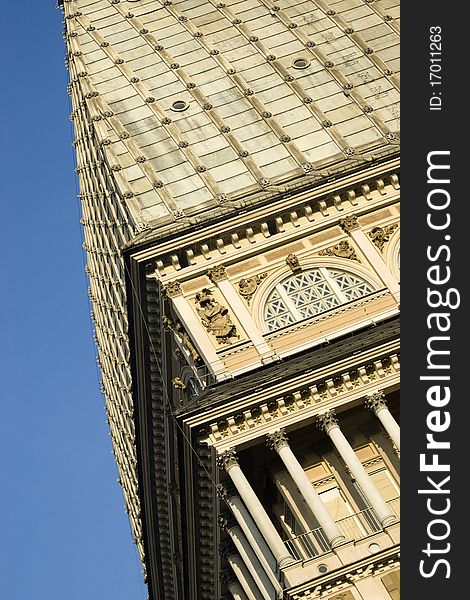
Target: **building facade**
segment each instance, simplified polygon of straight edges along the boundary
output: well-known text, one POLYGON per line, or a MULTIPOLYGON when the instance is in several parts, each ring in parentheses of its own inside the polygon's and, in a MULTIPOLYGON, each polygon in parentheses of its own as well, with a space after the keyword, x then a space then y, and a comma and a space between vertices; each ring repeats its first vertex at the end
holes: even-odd
POLYGON ((102 384, 119 476, 151 600, 279 600, 396 600, 399 596, 399 10, 396 0, 227 0, 63 0, 64 26, 88 276, 102 384))

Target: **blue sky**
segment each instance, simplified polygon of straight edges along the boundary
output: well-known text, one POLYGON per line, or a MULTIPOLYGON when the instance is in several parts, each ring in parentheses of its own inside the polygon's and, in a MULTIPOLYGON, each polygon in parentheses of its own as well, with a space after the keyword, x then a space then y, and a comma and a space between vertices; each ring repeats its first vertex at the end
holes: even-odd
POLYGON ((131 540, 128 520, 111 449, 92 338, 87 295, 71 137, 61 13, 55 7, 55 0, 25 0, 2 3, 2 93, 0 97, 2 143, 0 149, 2 226, 1 245, 1 334, 0 380, 2 401, 0 418, 1 528, 0 596, 6 600, 125 600, 141 600, 146 598, 137 551, 131 540))

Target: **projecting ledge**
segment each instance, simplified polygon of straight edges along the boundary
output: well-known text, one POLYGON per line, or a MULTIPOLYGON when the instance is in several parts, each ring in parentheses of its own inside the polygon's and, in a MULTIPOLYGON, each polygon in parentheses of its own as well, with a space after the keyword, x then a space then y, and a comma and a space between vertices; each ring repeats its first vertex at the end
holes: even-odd
POLYGON ((399 544, 399 534, 400 526, 398 522, 389 527, 357 541, 347 541, 331 551, 323 553, 308 560, 298 561, 281 569, 286 587, 290 588, 304 584, 314 579, 327 578, 329 574, 333 574, 356 563, 358 564, 390 550, 399 544))
POLYGON ((329 552, 320 556, 305 562, 299 561, 294 564, 285 567, 281 569, 286 588, 290 588, 296 586, 301 585, 313 579, 320 577, 326 573, 339 569, 344 566, 336 554, 332 552, 329 552), (318 568, 323 566, 327 569, 322 572, 318 568))

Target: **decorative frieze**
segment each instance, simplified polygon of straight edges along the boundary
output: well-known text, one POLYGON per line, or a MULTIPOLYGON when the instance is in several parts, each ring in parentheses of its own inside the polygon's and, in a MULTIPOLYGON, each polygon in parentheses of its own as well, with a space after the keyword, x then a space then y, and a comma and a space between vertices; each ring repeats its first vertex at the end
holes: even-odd
POLYGON ((383 252, 385 245, 390 239, 393 233, 398 227, 398 223, 394 223, 383 227, 378 226, 373 228, 372 230, 368 232, 368 235, 380 251, 383 252))
POLYGON ((239 281, 238 285, 238 289, 240 294, 247 302, 249 304, 255 292, 262 281, 266 278, 268 274, 267 272, 264 272, 253 276, 249 278, 244 278, 239 281))
MULTIPOLYGON (((265 244, 268 237, 274 245, 278 244, 281 237, 292 238, 293 234, 297 236, 303 231, 310 232, 313 226, 317 230, 318 218, 330 220, 332 216, 329 207, 333 205, 340 209, 344 201, 353 202, 358 215, 362 215, 361 204, 365 207, 373 198, 373 191, 380 191, 381 196, 388 200, 387 195, 396 193, 398 177, 394 172, 384 173, 382 179, 372 180, 363 178, 356 181, 363 193, 357 195, 351 187, 339 190, 334 196, 318 197, 309 199, 309 204, 304 203, 306 199, 302 198, 301 203, 291 206, 283 212, 276 213, 273 217, 278 225, 276 235, 270 231, 264 216, 256 220, 237 225, 223 233, 219 233, 214 246, 209 248, 204 237, 184 244, 181 248, 181 254, 188 256, 188 264, 182 270, 194 268, 197 256, 203 256, 207 259, 220 260, 223 254, 225 260, 230 254, 239 253, 244 239, 250 243, 244 248, 251 248, 257 243, 265 244), (284 226, 294 224, 294 228, 284 226)), ((170 275, 176 270, 170 256, 174 254, 173 246, 171 250, 163 249, 159 256, 159 275, 170 275)), ((356 219, 356 214, 351 216, 356 219)))
POLYGON ((353 260, 360 262, 355 250, 346 239, 337 244, 325 249, 318 252, 318 256, 333 256, 335 257, 353 260))
POLYGON ((386 552, 385 556, 382 554, 368 558, 356 564, 354 568, 347 567, 338 571, 334 571, 322 577, 320 581, 313 581, 310 587, 305 586, 301 586, 301 590, 296 591, 287 595, 288 600, 316 600, 319 598, 327 598, 330 600, 351 600, 356 597, 351 594, 351 589, 355 582, 382 574, 398 568, 400 559, 399 554, 399 550, 393 549, 386 552), (331 596, 335 593, 339 594, 339 596, 331 596))
POLYGON ((215 337, 220 345, 230 343, 239 338, 236 328, 228 313, 228 309, 220 304, 214 299, 210 290, 205 287, 202 291, 196 294, 197 311, 202 323, 209 333, 215 337))
POLYGON ((365 365, 338 376, 318 381, 311 385, 286 396, 265 402, 242 412, 219 419, 216 423, 210 424, 210 432, 207 439, 208 443, 220 442, 225 438, 235 440, 241 434, 264 427, 275 427, 276 422, 282 423, 289 415, 298 414, 298 418, 305 418, 301 416, 316 411, 318 407, 352 392, 356 393, 361 387, 368 386, 374 381, 379 379, 384 380, 390 376, 398 376, 400 368, 398 355, 392 355, 380 361, 376 361, 370 365, 365 365))

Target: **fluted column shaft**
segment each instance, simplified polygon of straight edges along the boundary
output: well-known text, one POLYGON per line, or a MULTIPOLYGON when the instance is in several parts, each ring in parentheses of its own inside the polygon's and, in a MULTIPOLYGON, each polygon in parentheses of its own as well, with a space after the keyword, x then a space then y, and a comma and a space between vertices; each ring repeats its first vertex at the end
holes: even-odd
POLYGON ((282 429, 267 436, 267 445, 277 452, 306 502, 313 515, 323 530, 331 547, 335 547, 345 542, 345 537, 333 520, 326 507, 309 480, 303 468, 297 460, 290 447, 288 441, 285 431, 282 429))
POLYGON ((228 490, 225 496, 225 500, 233 515, 267 574, 276 591, 281 591, 282 589, 276 576, 276 561, 272 553, 240 497, 234 492, 228 490))
POLYGON ((227 532, 260 591, 261 594, 264 600, 272 600, 275 596, 275 592, 273 587, 263 568, 261 566, 256 556, 242 532, 240 526, 231 524, 227 526, 227 532))
POLYGON ((396 522, 396 517, 381 496, 341 430, 332 411, 319 417, 319 425, 327 434, 330 438, 355 479, 377 515, 383 527, 396 522))
POLYGON ((247 600, 247 597, 242 588, 239 582, 235 581, 231 582, 227 584, 228 589, 232 596, 234 600, 247 600))
POLYGON ((225 469, 246 506, 249 510, 254 521, 264 538, 280 567, 293 563, 295 560, 287 549, 257 496, 240 468, 234 448, 226 451, 219 457, 219 465, 225 469))
POLYGON ((386 404, 385 394, 380 390, 375 393, 365 397, 365 403, 367 407, 374 411, 374 412, 381 422, 390 437, 398 450, 400 452, 400 427, 390 412, 386 404))
POLYGON ((232 569, 248 599, 249 600, 261 600, 261 597, 250 573, 244 563, 240 555, 233 553, 228 556, 227 559, 232 569))

